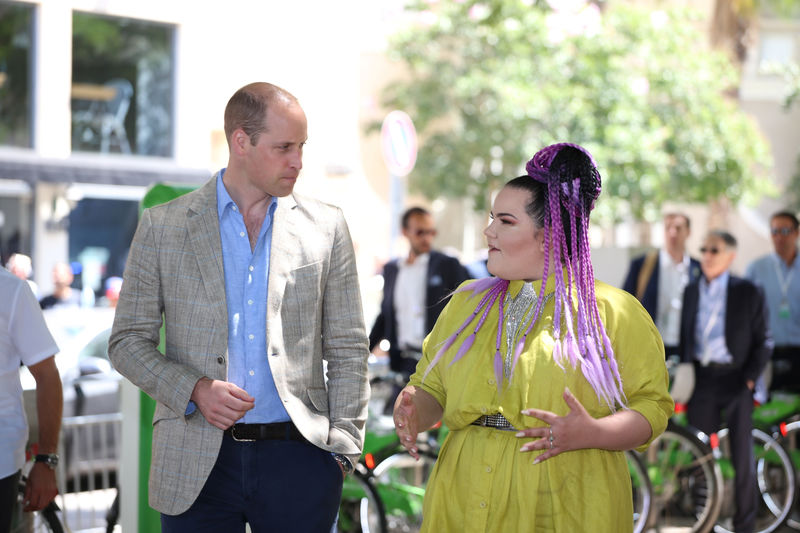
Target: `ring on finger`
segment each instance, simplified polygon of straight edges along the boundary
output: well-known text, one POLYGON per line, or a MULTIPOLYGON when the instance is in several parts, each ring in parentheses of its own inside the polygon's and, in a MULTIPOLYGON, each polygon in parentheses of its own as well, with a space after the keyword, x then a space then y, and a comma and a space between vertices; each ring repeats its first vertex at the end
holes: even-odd
POLYGON ((554 437, 552 429, 552 427, 549 427, 549 446, 551 450, 554 446, 554 437))

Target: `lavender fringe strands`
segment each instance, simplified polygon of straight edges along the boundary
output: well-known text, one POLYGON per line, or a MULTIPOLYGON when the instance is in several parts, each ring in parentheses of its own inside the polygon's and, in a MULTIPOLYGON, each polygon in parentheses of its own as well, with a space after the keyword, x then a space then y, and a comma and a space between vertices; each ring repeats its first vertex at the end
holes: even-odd
MULTIPOLYGON (((569 143, 561 143, 542 148, 526 165, 527 174, 546 186, 547 194, 544 221, 544 271, 533 317, 515 347, 509 383, 528 336, 542 311, 546 281, 552 269, 555 285, 555 305, 553 321, 554 360, 563 369, 566 363, 575 370, 580 364, 581 371, 596 393, 599 401, 605 403, 613 411, 626 404, 621 378, 611 344, 597 308, 588 237, 589 214, 601 189, 601 180, 593 157, 581 146, 569 143), (565 147, 571 147, 585 154, 591 160, 594 189, 587 189, 592 183, 582 183, 581 176, 568 175, 563 165, 551 166, 558 153, 565 147), (568 241, 562 217, 562 206, 570 218, 568 241), (585 198, 591 199, 586 206, 585 198)), ((499 302, 499 319, 494 364, 494 371, 499 390, 503 381, 503 367, 500 343, 504 320, 504 305, 510 281, 497 278, 484 278, 464 286, 459 292, 470 291, 475 295, 487 291, 470 316, 441 346, 425 372, 423 380, 461 334, 480 313, 480 318, 473 331, 462 343, 450 364, 457 362, 469 350, 495 302, 499 302)))

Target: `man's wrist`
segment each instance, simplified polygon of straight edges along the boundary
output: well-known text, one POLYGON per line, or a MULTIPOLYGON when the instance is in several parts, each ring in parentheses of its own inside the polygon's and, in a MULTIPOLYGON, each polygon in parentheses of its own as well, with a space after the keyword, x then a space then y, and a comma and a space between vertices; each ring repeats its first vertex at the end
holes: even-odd
POLYGON ((340 466, 345 474, 349 474, 353 472, 354 466, 350 459, 345 455, 337 453, 331 452, 332 455, 337 462, 340 466))
POLYGON ((35 457, 35 463, 42 463, 49 467, 51 470, 55 470, 59 462, 59 458, 58 454, 52 453, 47 454, 37 454, 35 457))

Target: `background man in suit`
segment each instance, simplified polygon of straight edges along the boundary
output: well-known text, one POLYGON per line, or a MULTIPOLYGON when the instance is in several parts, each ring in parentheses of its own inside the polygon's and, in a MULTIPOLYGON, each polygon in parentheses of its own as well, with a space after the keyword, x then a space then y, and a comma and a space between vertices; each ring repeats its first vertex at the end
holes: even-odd
POLYGON ((679 332, 683 291, 688 283, 697 279, 700 274, 700 263, 686 253, 686 241, 690 234, 690 220, 685 214, 671 213, 664 216, 664 247, 659 250, 653 250, 642 256, 635 258, 631 263, 622 288, 637 297, 651 316, 661 334, 665 347, 665 357, 678 353, 679 332))
POLYGON ((764 290, 769 316, 770 329, 775 343, 772 359, 772 373, 771 390, 785 390, 800 393, 800 260, 798 256, 798 242, 800 222, 793 213, 786 211, 774 213, 770 220, 770 231, 775 251, 756 260, 748 266, 746 277, 760 285, 764 290))
POLYGON ((683 361, 694 363, 697 382, 687 408, 688 422, 708 434, 718 431, 721 426, 723 411, 730 431, 731 450, 735 472, 735 489, 736 507, 733 526, 737 533, 753 532, 755 525, 758 493, 756 483, 752 436, 753 391, 757 379, 769 361, 772 350, 763 295, 759 288, 749 281, 731 276, 728 270, 735 256, 736 239, 725 231, 713 231, 705 238, 701 251, 702 278, 689 284, 685 291, 681 322, 680 350, 683 361))
POLYGON ((228 165, 201 188, 171 202, 145 211, 132 243, 110 341, 110 356, 117 369, 156 400, 149 501, 162 515, 163 532, 243 532, 247 521, 253 531, 330 531, 338 509, 344 473, 350 471, 361 453, 368 398, 367 347, 353 247, 340 209, 293 193, 307 137, 307 119, 295 96, 268 83, 254 83, 237 90, 225 109, 225 130, 230 152, 228 165), (157 350, 163 313, 166 355, 157 350))
MULTIPOLYGON (((383 339, 389 340, 390 368, 408 377, 413 373, 420 358, 422 342, 433 326, 447 302, 449 294, 470 276, 457 259, 433 250, 432 244, 437 232, 433 218, 428 211, 420 207, 411 207, 402 214, 402 231, 409 244, 409 252, 406 260, 394 259, 384 266, 384 292, 380 312, 369 335, 370 351, 383 339)), ((394 397, 387 405, 393 406, 394 397)))

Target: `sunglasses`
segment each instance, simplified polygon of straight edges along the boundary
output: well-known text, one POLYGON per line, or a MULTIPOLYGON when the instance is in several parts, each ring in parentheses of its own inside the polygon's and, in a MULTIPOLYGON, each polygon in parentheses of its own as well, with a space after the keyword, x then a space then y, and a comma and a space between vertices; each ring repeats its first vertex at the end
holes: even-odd
POLYGON ((797 231, 792 228, 771 228, 771 234, 774 236, 778 235, 787 236, 791 234, 795 231, 797 231))
POLYGON ((700 250, 701 254, 709 253, 713 255, 720 253, 720 249, 716 247, 701 247, 700 250))
POLYGON ((420 237, 428 235, 432 236, 436 236, 438 230, 434 229, 418 229, 414 232, 415 236, 420 237))

